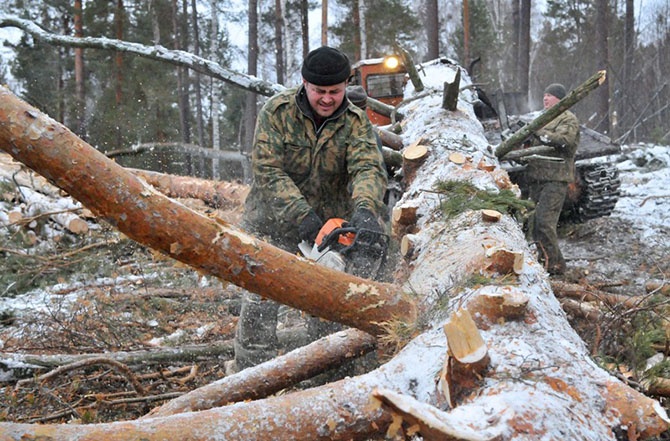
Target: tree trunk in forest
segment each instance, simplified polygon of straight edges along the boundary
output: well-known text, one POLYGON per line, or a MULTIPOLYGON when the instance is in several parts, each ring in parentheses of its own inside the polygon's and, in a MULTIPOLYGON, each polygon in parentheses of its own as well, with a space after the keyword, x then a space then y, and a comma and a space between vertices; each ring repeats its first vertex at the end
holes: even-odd
POLYGON ((309 22, 308 18, 309 10, 309 0, 300 0, 300 16, 301 30, 302 52, 302 58, 304 59, 308 54, 310 49, 309 40, 309 22))
MULTIPOLYGON (((123 105, 123 74, 124 70, 123 55, 120 51, 114 54, 114 75, 115 103, 117 109, 121 109, 123 105)), ((123 23, 125 15, 123 0, 117 0, 114 17, 115 27, 115 36, 117 40, 123 40, 123 23)), ((122 136, 120 127, 116 125, 115 130, 116 145, 122 145, 121 138, 122 136)))
POLYGON ((425 27, 427 39, 427 50, 425 60, 431 60, 439 58, 439 38, 440 34, 439 29, 439 15, 438 0, 424 0, 424 7, 425 27))
POLYGON ((283 0, 275 0, 275 34, 276 70, 277 83, 281 84, 285 84, 285 69, 286 71, 284 60, 285 60, 284 43, 284 21, 283 0))
MULTIPOLYGON (((190 113, 188 91, 188 70, 181 66, 177 67, 177 91, 179 108, 180 122, 180 132, 183 143, 190 143, 190 113)), ((172 0, 172 20, 174 41, 173 44, 175 50, 180 50, 184 48, 184 40, 186 37, 183 28, 183 20, 187 20, 185 16, 180 19, 178 0, 172 0)), ((190 171, 190 163, 188 167, 190 171)))
MULTIPOLYGON (((219 124, 219 83, 210 77, 210 100, 211 104, 210 117, 212 129, 211 135, 212 149, 217 153, 221 148, 219 124)), ((219 43, 218 44, 219 36, 218 18, 217 7, 217 0, 210 0, 211 27, 210 34, 211 48, 210 59, 214 60, 218 59, 219 43)), ((220 179, 220 164, 217 158, 212 161, 212 178, 216 180, 220 179)))
POLYGON ((531 38, 531 0, 521 0, 519 19, 519 35, 518 39, 519 43, 518 50, 517 91, 521 93, 524 98, 524 107, 520 109, 523 113, 529 109, 528 101, 530 86, 529 76, 530 74, 530 52, 531 46, 530 42, 531 38))
MULTIPOLYGON (((83 49, 81 48, 76 48, 74 61, 75 67, 75 82, 76 86, 75 105, 75 112, 74 119, 75 123, 74 132, 84 139, 85 137, 85 79, 83 49)), ((83 27, 83 6, 81 0, 75 0, 74 5, 74 29, 76 38, 81 38, 84 36, 83 27)))
POLYGON ((328 7, 329 3, 328 0, 322 0, 321 10, 322 14, 321 33, 321 46, 328 46, 328 7))
MULTIPOLYGON (((256 93, 245 93, 245 100, 243 126, 240 149, 243 155, 250 159, 257 115, 257 102, 256 93)), ((258 40, 258 0, 250 0, 248 4, 248 25, 249 29, 248 40, 248 59, 247 72, 249 76, 257 76, 258 55, 259 53, 258 40)), ((243 165, 244 167, 244 177, 245 183, 250 183, 251 179, 251 174, 249 161, 245 161, 243 165)))
MULTIPOLYGON (((204 127, 204 121, 202 103, 201 78, 200 73, 196 71, 194 81, 196 113, 197 141, 198 145, 205 146, 204 127)), ((191 0, 191 4, 193 28, 193 54, 200 57, 200 39, 198 22, 197 5, 196 0, 191 0)), ((202 169, 203 167, 198 168, 202 169)))
POLYGON ((467 67, 470 66, 470 21, 469 4, 469 0, 463 0, 462 12, 463 28, 463 66, 467 67))
MULTIPOLYGON (((396 341, 399 351, 383 365, 369 373, 308 390, 197 412, 107 424, 59 424, 31 425, 0 423, 0 438, 13 440, 34 438, 106 440, 196 440, 213 439, 342 440, 417 435, 427 439, 501 439, 512 440, 563 439, 616 440, 618 431, 632 439, 653 438, 668 428, 667 416, 658 402, 640 394, 599 368, 588 356, 585 345, 570 326, 550 288, 545 270, 533 257, 518 223, 506 212, 497 223, 484 220, 479 210, 469 210, 452 217, 442 212, 440 202, 450 195, 436 195, 429 190, 444 180, 463 180, 484 189, 509 187, 498 171, 475 166, 488 158, 488 144, 466 98, 455 112, 444 112, 440 100, 429 93, 405 119, 403 137, 412 144, 422 138, 429 152, 397 206, 417 206, 413 254, 399 269, 402 286, 381 284, 337 273, 266 245, 223 222, 214 222, 166 199, 40 112, 17 99, 4 88, 0 90, 0 148, 47 177, 128 236, 206 272, 283 303, 376 334, 386 346, 396 341), (457 396, 448 401, 435 382, 451 349, 453 355, 460 338, 466 338, 473 357, 458 349, 461 365, 478 358, 476 381, 463 382, 457 396), (519 271, 504 275, 491 259, 500 248, 522 256, 519 271), (444 336, 445 324, 481 338, 444 336), (468 310, 476 327, 457 316, 455 311, 468 310), (448 161, 453 152, 460 153, 466 161, 448 161), (413 292, 411 300, 402 295, 403 290, 413 292), (489 357, 479 357, 485 349, 489 357)), ((454 70, 437 62, 423 67, 426 78, 440 78, 430 91, 440 93, 444 82, 453 80, 454 70)), ((279 367, 277 359, 269 361, 263 368, 279 367)), ((236 374, 241 381, 249 370, 236 374)))
MULTIPOLYGON (((623 90, 634 90, 634 83, 633 79, 636 72, 636 68, 635 64, 636 58, 635 50, 636 46, 636 40, 634 0, 625 0, 624 37, 623 72, 621 81, 623 86, 623 90)), ((615 127, 613 122, 612 132, 609 136, 614 140, 620 135, 618 127, 622 126, 626 127, 634 120, 628 115, 629 111, 622 114, 618 115, 618 120, 615 127)), ((622 98, 623 102, 617 107, 625 109, 632 107, 633 100, 627 93, 622 98)), ((636 112, 629 112, 634 116, 636 112)))
MULTIPOLYGON (((598 0, 595 2, 596 12, 596 21, 595 25, 596 31, 596 39, 595 43, 597 60, 596 61, 599 69, 607 69, 611 66, 609 52, 609 35, 610 3, 608 0, 598 0)), ((594 130, 606 134, 610 135, 610 98, 611 94, 610 87, 610 81, 605 79, 605 86, 594 93, 597 101, 597 109, 599 121, 594 130)))

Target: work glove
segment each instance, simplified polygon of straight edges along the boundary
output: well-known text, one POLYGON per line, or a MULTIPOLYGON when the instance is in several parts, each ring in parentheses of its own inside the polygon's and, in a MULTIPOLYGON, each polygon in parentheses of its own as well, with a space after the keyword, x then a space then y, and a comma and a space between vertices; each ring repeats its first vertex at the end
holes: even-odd
POLYGON ((365 229, 377 232, 382 232, 382 229, 378 221, 376 216, 369 210, 365 208, 357 208, 354 212, 349 222, 350 226, 357 228, 365 229))
POLYGON ((319 216, 312 210, 307 214, 307 215, 301 222, 299 226, 299 236, 301 240, 311 243, 314 243, 316 237, 320 230, 323 225, 323 222, 319 216))

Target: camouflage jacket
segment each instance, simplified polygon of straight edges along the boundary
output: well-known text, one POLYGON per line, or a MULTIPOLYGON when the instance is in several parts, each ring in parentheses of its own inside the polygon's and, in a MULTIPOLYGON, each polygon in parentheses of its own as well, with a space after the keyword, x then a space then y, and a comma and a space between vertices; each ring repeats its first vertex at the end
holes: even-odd
POLYGON ((580 128, 578 119, 572 112, 566 111, 536 132, 534 145, 546 145, 553 148, 553 152, 543 155, 546 158, 528 157, 527 177, 539 181, 548 181, 571 182, 575 179, 574 169, 575 155, 580 139, 580 128), (556 158, 555 161, 548 158, 556 158))
POLYGON ((244 220, 247 226, 259 233, 284 243, 298 245, 298 225, 312 208, 325 221, 331 217, 349 218, 355 208, 364 207, 380 215, 387 182, 387 176, 372 126, 363 110, 345 100, 342 106, 317 128, 303 87, 280 92, 265 103, 258 117, 252 154, 253 182, 246 203, 244 220))

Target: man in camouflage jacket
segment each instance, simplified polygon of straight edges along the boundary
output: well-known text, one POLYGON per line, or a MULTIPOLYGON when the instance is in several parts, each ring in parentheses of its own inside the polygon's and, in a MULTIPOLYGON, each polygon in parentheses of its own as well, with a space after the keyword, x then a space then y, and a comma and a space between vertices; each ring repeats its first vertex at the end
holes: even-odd
MULTIPOLYGON (((325 220, 335 217, 348 219, 352 226, 382 231, 378 219, 383 209, 383 198, 387 183, 386 172, 372 126, 364 111, 353 105, 346 98, 346 86, 351 70, 349 59, 338 50, 324 46, 309 53, 302 66, 303 83, 300 87, 283 91, 266 102, 258 116, 252 158, 253 182, 246 203, 243 226, 289 252, 296 252, 299 241, 313 242, 325 220)), ((275 356, 277 351, 277 303, 248 293, 243 302, 235 344, 237 370, 252 366, 275 356)))
MULTIPOLYGON (((530 185, 529 196, 536 204, 535 210, 528 221, 529 232, 537 246, 539 261, 544 264, 550 274, 563 274, 566 268, 565 260, 558 245, 557 225, 567 192, 568 184, 575 180, 575 154, 580 140, 580 130, 578 118, 571 111, 566 111, 537 132, 533 142, 534 145, 544 145, 552 147, 553 151, 544 155, 527 157, 527 167, 524 175, 530 185)), ((551 108, 566 95, 566 89, 560 84, 551 84, 545 90, 543 102, 545 110, 551 108)))

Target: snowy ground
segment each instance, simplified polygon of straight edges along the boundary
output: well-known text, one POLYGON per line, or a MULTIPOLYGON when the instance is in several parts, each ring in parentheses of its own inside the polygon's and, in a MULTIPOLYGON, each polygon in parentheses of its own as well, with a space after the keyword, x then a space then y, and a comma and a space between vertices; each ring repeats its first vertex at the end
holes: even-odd
POLYGON ((578 225, 565 225, 561 227, 561 246, 567 260, 569 270, 566 277, 575 280, 586 280, 593 283, 613 282, 622 284, 622 290, 630 294, 641 294, 640 290, 647 281, 665 281, 669 275, 670 267, 670 146, 638 145, 634 146, 624 146, 622 154, 606 159, 617 163, 622 179, 621 196, 611 216, 594 220, 578 225))

